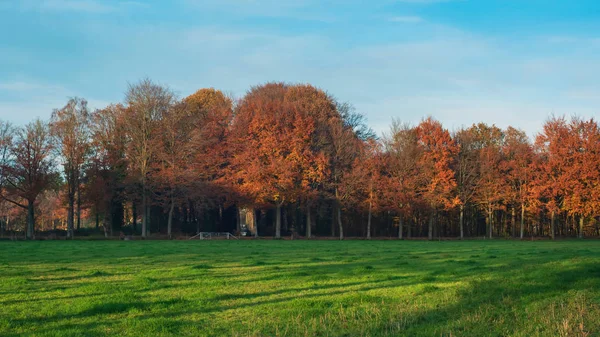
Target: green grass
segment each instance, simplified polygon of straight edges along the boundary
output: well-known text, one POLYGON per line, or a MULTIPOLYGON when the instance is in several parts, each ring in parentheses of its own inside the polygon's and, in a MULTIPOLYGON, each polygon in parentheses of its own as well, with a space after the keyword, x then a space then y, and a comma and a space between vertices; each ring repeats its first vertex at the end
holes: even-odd
POLYGON ((413 241, 155 241, 47 242, 0 242, 0 336, 87 336, 106 335, 139 336, 477 336, 600 336, 600 241, 527 242, 505 241, 429 242, 413 241))

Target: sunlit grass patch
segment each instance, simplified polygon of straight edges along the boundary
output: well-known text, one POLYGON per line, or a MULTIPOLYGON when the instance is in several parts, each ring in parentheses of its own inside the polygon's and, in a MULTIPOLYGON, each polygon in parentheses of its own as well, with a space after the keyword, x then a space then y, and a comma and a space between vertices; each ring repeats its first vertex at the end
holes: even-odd
POLYGON ((498 241, 438 242, 410 241, 245 241, 214 241, 50 242, 0 242, 0 336, 65 336, 125 335, 134 336, 431 336, 488 336, 492 335, 531 336, 592 336, 600 330, 600 244, 594 241, 528 242, 498 241))

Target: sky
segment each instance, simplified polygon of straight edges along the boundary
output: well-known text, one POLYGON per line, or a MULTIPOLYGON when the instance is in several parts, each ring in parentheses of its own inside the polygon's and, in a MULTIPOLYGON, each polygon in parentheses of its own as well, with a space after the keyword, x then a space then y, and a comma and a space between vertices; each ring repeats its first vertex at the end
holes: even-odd
POLYGON ((92 108, 101 108, 113 102, 122 102, 127 85, 147 77, 174 90, 182 98, 204 87, 215 87, 240 98, 252 86, 272 81, 313 84, 325 90, 340 100, 350 102, 367 117, 369 125, 379 133, 387 131, 393 118, 416 124, 427 115, 438 119, 450 130, 480 122, 521 128, 533 137, 550 116, 575 115, 586 118, 600 116, 600 0, 296 0, 78 0, 0 0, 0 119, 23 125, 37 116, 48 120, 53 109, 63 107, 70 96, 86 98, 92 108))

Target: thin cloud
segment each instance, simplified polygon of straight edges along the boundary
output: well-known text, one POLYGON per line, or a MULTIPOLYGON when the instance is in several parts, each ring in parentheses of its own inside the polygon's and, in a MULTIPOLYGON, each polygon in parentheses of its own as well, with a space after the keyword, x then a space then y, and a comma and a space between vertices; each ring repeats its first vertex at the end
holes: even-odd
POLYGON ((36 82, 25 81, 21 81, 17 80, 18 81, 0 82, 0 90, 10 92, 20 92, 38 90, 43 90, 47 91, 51 90, 55 91, 59 90, 63 90, 64 88, 57 86, 49 85, 36 82))
POLYGON ((397 16, 389 19, 390 22, 405 23, 419 23, 424 21, 423 18, 422 18, 418 16, 397 16))
POLYGON ((88 0, 44 0, 40 1, 34 0, 21 0, 19 9, 29 11, 58 12, 74 12, 100 14, 111 13, 132 7, 144 7, 148 5, 144 2, 132 1, 110 1, 88 0))

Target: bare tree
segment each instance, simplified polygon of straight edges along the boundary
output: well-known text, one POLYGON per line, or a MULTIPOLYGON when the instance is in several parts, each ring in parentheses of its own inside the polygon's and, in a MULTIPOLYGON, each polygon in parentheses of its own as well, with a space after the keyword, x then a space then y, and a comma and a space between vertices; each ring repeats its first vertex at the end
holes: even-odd
POLYGON ((9 122, 5 122, 0 120, 0 191, 4 187, 5 179, 5 172, 4 168, 8 165, 10 159, 11 149, 13 141, 14 135, 14 129, 9 122))
MULTIPOLYGON (((5 168, 9 162, 14 134, 14 129, 10 123, 0 120, 0 195, 3 195, 5 184, 5 168)), ((0 206, 3 213, 8 213, 10 207, 6 201, 0 198, 0 206)), ((6 229, 8 221, 4 221, 6 222, 3 225, 0 221, 0 236, 3 236, 4 230, 6 229)), ((5 218, 8 220, 8 216, 5 218)))
POLYGON ((89 155, 91 145, 90 140, 90 115, 87 106, 87 101, 79 98, 71 98, 64 107, 53 112, 50 127, 51 133, 55 140, 56 150, 62 160, 67 187, 68 206, 67 227, 67 237, 72 238, 74 235, 74 227, 75 199, 77 194, 77 199, 78 228, 80 221, 80 209, 79 188, 83 171, 83 167, 89 155))
POLYGON ((5 200, 27 210, 27 219, 26 238, 33 239, 35 224, 35 203, 38 195, 50 185, 55 177, 52 155, 52 143, 47 124, 39 119, 17 130, 14 141, 10 147, 8 158, 2 165, 3 182, 5 187, 1 196, 5 200))
POLYGON ((146 237, 148 229, 148 177, 152 164, 156 157, 155 135, 161 118, 166 115, 175 101, 175 95, 170 89, 156 84, 149 79, 143 79, 138 83, 129 86, 126 95, 126 103, 129 107, 124 115, 123 125, 128 138, 127 154, 134 177, 138 180, 141 185, 142 213, 142 237, 146 237))

